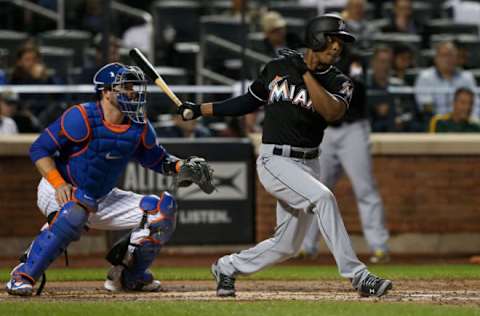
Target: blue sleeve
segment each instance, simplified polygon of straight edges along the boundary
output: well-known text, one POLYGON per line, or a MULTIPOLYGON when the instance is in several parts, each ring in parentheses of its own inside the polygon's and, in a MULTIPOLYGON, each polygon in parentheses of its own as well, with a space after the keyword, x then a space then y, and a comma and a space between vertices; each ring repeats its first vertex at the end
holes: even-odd
POLYGON ((135 154, 135 159, 144 167, 155 171, 161 173, 169 173, 174 172, 174 165, 179 159, 174 156, 169 154, 164 148, 164 147, 158 144, 156 140, 156 134, 152 125, 148 121, 144 132, 142 136, 142 140, 135 154))
POLYGON ((81 142, 86 140, 90 133, 90 128, 83 109, 80 105, 69 108, 65 111, 63 115, 47 127, 33 143, 30 148, 30 158, 34 163, 41 158, 52 156, 56 151, 60 151, 68 145, 68 144, 81 142))
POLYGON ((61 130, 61 119, 59 118, 45 129, 40 135, 32 144, 30 148, 30 158, 34 163, 41 158, 53 156, 54 153, 59 150, 66 145, 70 141, 62 135, 61 130))

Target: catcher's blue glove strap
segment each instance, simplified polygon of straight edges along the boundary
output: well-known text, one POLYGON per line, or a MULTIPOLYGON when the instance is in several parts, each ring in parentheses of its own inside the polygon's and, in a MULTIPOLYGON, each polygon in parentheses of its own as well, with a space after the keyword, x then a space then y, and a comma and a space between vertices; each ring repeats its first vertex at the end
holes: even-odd
POLYGON ((233 98, 228 99, 223 101, 213 103, 213 116, 240 116, 254 111, 265 103, 261 101, 252 96, 250 92, 247 92, 246 94, 233 98))

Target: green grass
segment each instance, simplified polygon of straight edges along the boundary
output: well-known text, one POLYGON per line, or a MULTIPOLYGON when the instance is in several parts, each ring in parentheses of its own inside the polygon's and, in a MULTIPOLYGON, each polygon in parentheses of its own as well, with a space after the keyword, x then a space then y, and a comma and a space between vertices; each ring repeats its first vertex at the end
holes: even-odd
POLYGON ((298 315, 302 316, 317 315, 365 316, 418 315, 425 316, 480 315, 480 309, 472 307, 438 306, 426 305, 419 305, 400 303, 347 303, 289 301, 251 302, 193 302, 189 301, 167 302, 150 301, 136 302, 89 302, 47 303, 22 300, 22 303, 0 303, 0 315, 19 316, 55 316, 59 315, 78 316, 90 315, 101 316, 113 316, 122 315, 135 316, 158 315, 190 315, 194 316, 229 315, 254 315, 269 316, 298 315))
MULTIPOLYGON (((447 264, 443 265, 387 265, 370 267, 372 272, 387 278, 398 279, 480 279, 480 266, 476 265, 462 265, 447 264)), ((263 280, 304 280, 327 279, 340 279, 336 267, 332 266, 276 266, 263 271, 248 277, 248 279, 263 280)), ((153 271, 157 277, 163 280, 210 280, 211 278, 209 267, 168 267, 154 268, 153 271)), ((49 269, 47 274, 49 282, 50 281, 104 280, 107 268, 76 269, 70 268, 63 268, 61 269, 49 269)), ((9 269, 3 268, 0 271, 0 281, 7 281, 9 276, 9 269)))
MULTIPOLYGON (((33 315, 38 316, 75 315, 108 316, 124 315, 133 316, 168 315, 219 315, 223 316, 236 315, 253 315, 272 316, 295 315, 305 316, 310 315, 367 316, 378 315, 419 315, 423 316, 460 315, 480 315, 480 308, 471 306, 447 306, 435 304, 397 303, 383 301, 345 302, 318 301, 318 302, 294 300, 290 301, 266 301, 244 302, 229 300, 221 302, 217 301, 132 301, 124 302, 104 300, 92 302, 54 302, 35 297, 29 299, 22 298, 0 302, 0 316, 26 316, 33 315)), ((372 267, 372 272, 394 280, 419 279, 425 280, 446 279, 480 279, 480 267, 475 265, 386 265, 372 267)), ((332 266, 292 266, 283 265, 270 268, 246 278, 257 280, 329 280, 340 279, 336 267, 332 266)), ((209 266, 203 267, 162 267, 153 269, 156 276, 162 280, 211 280, 209 266)), ((48 270, 48 281, 104 280, 107 268, 79 269, 63 268, 48 270)), ((8 278, 9 270, 3 267, 0 271, 0 279, 3 284, 8 278)))

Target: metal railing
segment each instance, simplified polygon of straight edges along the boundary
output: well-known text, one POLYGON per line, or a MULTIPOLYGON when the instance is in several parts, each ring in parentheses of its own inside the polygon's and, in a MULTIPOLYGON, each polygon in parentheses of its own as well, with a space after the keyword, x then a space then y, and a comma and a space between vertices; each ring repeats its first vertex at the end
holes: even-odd
MULTIPOLYGON (((204 77, 218 83, 232 85, 237 81, 224 75, 213 71, 206 68, 205 56, 208 55, 207 43, 221 48, 234 53, 241 54, 243 49, 241 46, 233 42, 214 35, 208 34, 207 35, 201 34, 200 41, 200 48, 196 56, 196 85, 204 85, 204 77)), ((251 60, 262 63, 266 63, 272 59, 270 57, 247 48, 245 50, 245 56, 251 60)), ((197 103, 202 99, 197 96, 197 103)))
MULTIPOLYGON (((76 93, 80 94, 87 93, 94 93, 94 87, 90 84, 84 84, 80 85, 4 85, 0 85, 0 93, 9 91, 14 93, 35 94, 64 94, 69 93, 73 94, 76 93)), ((234 92, 234 88, 228 85, 216 86, 203 86, 181 85, 170 85, 169 87, 176 93, 207 93, 230 94, 234 92)), ((147 91, 151 93, 163 93, 163 91, 158 87, 154 85, 148 85, 147 91)))
POLYGON ((57 29, 65 29, 65 5, 64 0, 57 0, 57 12, 51 10, 29 1, 23 0, 0 0, 0 2, 8 2, 42 16, 51 20, 55 21, 57 25, 57 29))

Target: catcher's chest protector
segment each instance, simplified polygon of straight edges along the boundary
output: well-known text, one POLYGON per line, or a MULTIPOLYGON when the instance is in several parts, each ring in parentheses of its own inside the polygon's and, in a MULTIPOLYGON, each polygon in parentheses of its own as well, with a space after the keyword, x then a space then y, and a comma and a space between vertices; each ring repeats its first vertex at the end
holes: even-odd
POLYGON ((145 124, 128 123, 132 125, 108 125, 103 121, 101 113, 100 106, 95 103, 91 102, 82 105, 86 111, 88 121, 91 131, 89 140, 84 148, 76 154, 71 156, 68 162, 67 169, 75 185, 82 189, 95 198, 101 197, 108 193, 116 184, 125 167, 141 141, 141 136, 145 129, 145 124))

